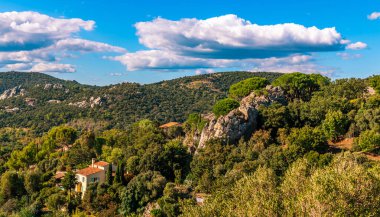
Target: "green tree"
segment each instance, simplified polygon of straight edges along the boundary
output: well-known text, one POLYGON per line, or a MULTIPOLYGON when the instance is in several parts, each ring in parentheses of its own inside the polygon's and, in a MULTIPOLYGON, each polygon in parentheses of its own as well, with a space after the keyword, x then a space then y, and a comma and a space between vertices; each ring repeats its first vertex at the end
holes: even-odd
POLYGON ((253 77, 239 82, 230 86, 229 93, 229 97, 233 98, 238 100, 248 95, 253 91, 262 89, 263 88, 270 83, 269 82, 267 79, 260 77, 253 77))
POLYGON ((138 174, 139 170, 138 167, 139 169, 139 157, 137 156, 131 156, 127 161, 126 168, 128 172, 134 174, 134 175, 138 174))
POLYGON ((291 131, 291 132, 287 138, 289 145, 292 145, 298 148, 301 148, 302 152, 305 153, 312 150, 321 151, 326 150, 327 146, 327 140, 324 134, 320 129, 316 128, 312 128, 308 126, 299 129, 294 127, 291 131))
POLYGON ((124 214, 130 214, 136 211, 140 208, 144 206, 149 202, 153 200, 157 199, 161 196, 163 191, 166 184, 166 179, 158 172, 147 171, 149 172, 139 174, 130 181, 127 186, 126 190, 121 193, 121 209, 124 214))
POLYGON ((380 133, 373 130, 366 130, 368 131, 363 131, 358 138, 355 139, 355 143, 356 149, 358 149, 364 151, 373 151, 377 150, 379 153, 380 145, 380 133))
POLYGON ((369 80, 370 86, 374 88, 376 92, 376 93, 380 94, 380 75, 375 75, 369 78, 369 80))
POLYGON ((1 198, 6 201, 8 199, 22 196, 25 192, 25 190, 23 180, 21 176, 16 172, 12 171, 8 171, 1 175, 1 181, 0 198, 1 198))
POLYGON ((288 99, 292 100, 296 99, 300 99, 304 101, 309 101, 311 98, 313 92, 320 90, 321 87, 329 83, 329 79, 321 75, 317 74, 313 74, 309 75, 300 73, 296 71, 295 73, 285 74, 281 76, 273 82, 273 86, 280 86, 284 91, 288 99))
POLYGON ((213 108, 213 112, 217 117, 228 114, 228 113, 234 109, 238 108, 240 106, 239 102, 235 100, 230 98, 225 98, 227 99, 223 99, 217 102, 216 103, 213 108))
POLYGON ((51 210, 56 211, 60 210, 66 204, 66 200, 64 196, 65 195, 63 195, 59 193, 57 193, 50 195, 47 199, 46 203, 47 207, 51 210))
POLYGON ((322 124, 322 128, 324 131, 326 136, 330 139, 334 141, 336 141, 347 132, 348 120, 346 116, 340 111, 329 111, 326 115, 325 119, 322 124))
POLYGON ((113 182, 116 183, 121 184, 122 182, 122 176, 121 178, 122 174, 121 167, 121 163, 120 161, 117 165, 116 171, 115 172, 115 176, 113 182))
POLYGON ((38 171, 30 171, 25 174, 24 182, 25 188, 29 195, 33 195, 32 194, 37 192, 41 189, 42 185, 41 180, 42 173, 38 171))
POLYGON ((55 141, 56 144, 60 146, 65 145, 72 144, 75 140, 77 137, 77 132, 74 128, 66 126, 57 126, 59 127, 54 127, 48 132, 47 137, 49 139, 55 141))
POLYGON ((289 126, 290 118, 290 116, 288 108, 278 103, 274 103, 268 106, 260 106, 259 110, 260 112, 260 117, 263 128, 266 129, 274 128, 275 129, 281 128, 285 128, 289 126))
POLYGON ((111 162, 108 166, 108 169, 106 175, 106 182, 108 185, 112 185, 113 178, 112 175, 112 166, 111 162))
POLYGON ((70 171, 68 171, 65 175, 62 181, 62 185, 64 189, 68 192, 69 200, 70 202, 71 196, 71 190, 75 188, 75 186, 77 183, 76 177, 74 172, 70 171))

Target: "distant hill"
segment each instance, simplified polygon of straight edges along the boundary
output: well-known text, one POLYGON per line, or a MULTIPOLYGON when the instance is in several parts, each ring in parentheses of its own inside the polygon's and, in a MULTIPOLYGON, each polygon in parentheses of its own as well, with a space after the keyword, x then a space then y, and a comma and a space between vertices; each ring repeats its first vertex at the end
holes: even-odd
POLYGON ((45 74, 37 73, 5 72, 0 74, 0 127, 8 126, 33 128, 39 132, 45 131, 52 127, 77 119, 88 118, 107 122, 111 127, 124 128, 136 121, 146 118, 162 123, 172 121, 184 121, 188 114, 195 112, 209 112, 214 101, 226 96, 230 85, 239 81, 255 76, 265 77, 272 81, 281 74, 263 72, 259 73, 245 72, 226 72, 186 77, 150 84, 143 85, 135 83, 125 83, 101 87, 85 85, 80 84, 74 81, 65 81, 45 74))

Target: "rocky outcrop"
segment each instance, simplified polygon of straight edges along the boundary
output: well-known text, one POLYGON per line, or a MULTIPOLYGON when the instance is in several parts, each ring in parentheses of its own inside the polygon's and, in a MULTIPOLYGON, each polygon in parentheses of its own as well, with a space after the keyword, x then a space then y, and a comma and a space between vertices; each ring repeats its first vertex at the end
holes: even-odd
POLYGON ((55 89, 62 89, 63 87, 63 85, 58 83, 54 84, 49 83, 45 84, 44 89, 44 90, 55 89))
POLYGON ((24 100, 27 105, 30 106, 34 107, 37 101, 37 99, 33 98, 25 98, 24 100))
POLYGON ((91 97, 89 101, 90 101, 89 104, 90 102, 90 107, 93 108, 96 106, 101 106, 105 103, 106 99, 102 97, 96 97, 98 98, 92 97, 91 97))
POLYGON ((69 105, 74 106, 81 108, 84 108, 89 107, 93 108, 97 106, 102 106, 106 102, 106 98, 104 97, 90 97, 88 101, 86 100, 81 101, 72 103, 69 103, 69 105))
POLYGON ((258 94, 252 93, 241 101, 240 107, 228 113, 227 115, 216 118, 214 117, 204 128, 202 132, 198 148, 202 148, 205 147, 206 143, 212 139, 216 139, 220 140, 224 143, 235 143, 244 136, 248 136, 252 134, 257 127, 258 117, 258 108, 262 105, 267 106, 275 102, 286 103, 282 90, 278 87, 267 86, 263 94, 258 94))
POLYGON ((17 86, 13 88, 6 90, 0 95, 0 100, 2 100, 14 97, 20 96, 24 96, 26 93, 25 89, 22 89, 20 84, 20 86, 17 86))

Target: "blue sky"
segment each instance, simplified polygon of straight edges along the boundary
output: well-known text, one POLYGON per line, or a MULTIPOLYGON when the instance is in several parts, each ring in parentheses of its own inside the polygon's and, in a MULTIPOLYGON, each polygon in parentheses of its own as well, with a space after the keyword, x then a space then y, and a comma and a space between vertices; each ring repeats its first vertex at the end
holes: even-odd
POLYGON ((274 71, 288 72, 293 71, 318 72, 335 78, 350 77, 365 77, 380 73, 380 51, 380 15, 374 13, 370 20, 369 15, 380 10, 380 2, 372 0, 352 1, 329 1, 325 0, 313 1, 264 1, 260 0, 242 1, 237 0, 199 1, 156 1, 74 0, 59 1, 49 0, 2 0, 0 4, 0 32, 5 32, 3 40, 0 35, 0 66, 4 72, 10 69, 24 71, 43 71, 57 77, 78 81, 82 83, 102 85, 127 81, 131 82, 148 83, 189 75, 231 70, 274 71), (18 25, 8 28, 14 21, 18 25), (18 12, 11 15, 6 13, 12 11, 18 12), (53 30, 44 26, 55 27, 53 30), (294 25, 283 25, 290 22, 294 25))

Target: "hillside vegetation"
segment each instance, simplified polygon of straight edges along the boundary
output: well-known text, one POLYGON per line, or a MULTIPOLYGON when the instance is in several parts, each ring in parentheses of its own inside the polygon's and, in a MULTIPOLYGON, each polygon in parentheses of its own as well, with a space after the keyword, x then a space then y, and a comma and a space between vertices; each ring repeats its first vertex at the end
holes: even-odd
POLYGON ((254 76, 264 77, 273 80, 278 77, 279 73, 227 72, 181 78, 152 84, 142 85, 134 83, 126 83, 102 87, 83 85, 76 82, 60 80, 47 75, 36 73, 26 73, 10 72, 8 73, 0 73, 0 80, 2 92, 21 85, 20 89, 25 89, 25 94, 19 94, 0 101, 0 127, 10 126, 15 127, 25 127, 34 129, 39 132, 46 131, 52 127, 80 118, 92 118, 98 121, 106 121, 110 127, 125 128, 134 122, 145 118, 162 123, 173 121, 183 122, 189 114, 196 112, 203 113, 211 111, 213 103, 217 100, 226 97, 229 85, 254 76), (34 101, 34 105, 28 105, 25 100, 34 101), (19 110, 11 112, 11 108, 18 108, 19 110))
MULTIPOLYGON (((374 216, 380 215, 380 134, 380 75, 364 79, 353 78, 334 80, 318 75, 297 73, 285 74, 267 73, 230 72, 182 78, 148 85, 124 84, 102 87, 85 86, 70 82, 59 85, 47 85, 50 92, 45 95, 40 90, 46 87, 42 80, 25 89, 26 93, 11 97, 1 101, 3 107, 18 106, 20 111, 2 113, 0 133, 1 156, 0 161, 0 216, 41 216, 45 217, 64 216, 147 216, 162 217, 189 216, 193 217, 206 216, 374 216), (91 164, 93 158, 111 163, 118 167, 114 174, 109 172, 104 183, 92 182, 83 196, 77 191, 75 173, 91 164), (250 133, 231 140, 231 132, 244 131, 250 133), (34 106, 24 105, 27 97, 37 99, 34 106), (171 120, 185 122, 168 124, 166 129, 159 124, 171 120), (62 97, 60 103, 50 104, 50 97, 62 97), (214 137, 204 140, 206 133, 211 133, 214 137), (87 103, 71 105, 85 99, 87 103), (55 176, 64 172, 63 178, 55 176), (249 121, 244 119, 249 112, 249 121), (271 94, 277 94, 275 99, 271 94)), ((20 85, 16 79, 13 84, 20 85)))

